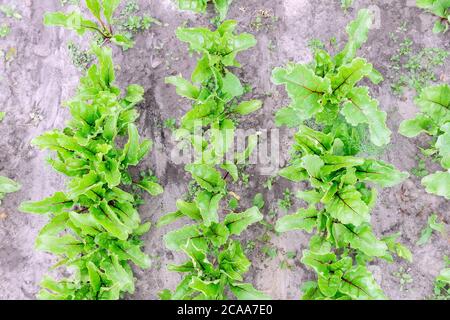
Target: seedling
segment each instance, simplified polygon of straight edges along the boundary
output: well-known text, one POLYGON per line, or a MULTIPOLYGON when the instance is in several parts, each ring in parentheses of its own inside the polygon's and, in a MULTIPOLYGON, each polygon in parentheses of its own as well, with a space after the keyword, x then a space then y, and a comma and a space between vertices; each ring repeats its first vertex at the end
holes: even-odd
POLYGON ((318 50, 325 50, 325 45, 321 40, 316 38, 313 38, 308 41, 308 47, 312 52, 316 52, 318 50))
POLYGON ((279 268, 282 270, 289 269, 287 270, 291 270, 295 267, 289 263, 290 262, 286 260, 282 260, 280 263, 279 268))
POLYGON ((279 208, 287 212, 292 206, 292 199, 294 195, 289 189, 286 189, 283 193, 284 197, 278 201, 278 204, 279 208))
POLYGON ((417 243, 417 245, 421 246, 427 244, 431 238, 434 231, 435 231, 441 234, 441 235, 445 235, 445 224, 442 222, 438 222, 438 218, 436 214, 432 214, 428 219, 427 225, 421 232, 420 238, 419 239, 417 243))
POLYGON ((398 96, 402 96, 406 88, 414 89, 419 94, 422 90, 433 82, 437 81, 439 77, 436 73, 444 64, 449 54, 448 52, 439 48, 422 48, 418 50, 412 39, 406 36, 407 24, 403 23, 395 32, 391 34, 391 38, 394 44, 398 44, 399 47, 394 55, 390 57, 391 64, 390 69, 392 73, 390 77, 392 80, 391 88, 393 93, 398 96), (403 39, 401 43, 399 39, 403 39))
POLYGON ((356 52, 367 39, 370 26, 372 25, 373 16, 369 10, 364 9, 359 11, 357 19, 347 27, 349 41, 343 50, 333 57, 326 51, 322 49, 316 49, 314 53, 314 61, 309 64, 289 64, 284 68, 274 68, 272 75, 272 81, 278 85, 284 85, 292 102, 289 106, 280 110, 276 114, 276 124, 295 127, 312 118, 320 125, 328 128, 328 132, 333 131, 339 133, 341 129, 339 118, 343 117, 349 125, 355 127, 362 124, 368 127, 372 144, 379 146, 389 144, 391 132, 386 125, 386 113, 379 109, 377 100, 371 98, 368 87, 356 86, 363 78, 367 78, 375 84, 379 84, 383 79, 380 73, 365 59, 356 57, 356 52))
POLYGON ((393 275, 398 278, 399 283, 401 292, 406 291, 408 291, 408 288, 410 284, 414 281, 412 277, 409 273, 410 273, 410 269, 406 269, 402 267, 400 267, 398 271, 394 272, 393 275))
POLYGON ((273 185, 277 177, 276 176, 272 176, 268 178, 267 179, 264 184, 264 187, 268 189, 268 190, 272 190, 273 185))
POLYGON ((123 9, 120 13, 117 18, 114 19, 114 23, 119 32, 125 35, 127 38, 132 39, 137 34, 149 30, 151 26, 155 25, 161 25, 161 22, 151 16, 147 14, 140 15, 141 10, 139 6, 136 1, 126 1, 123 9))
POLYGON ((0 25, 0 38, 4 38, 10 34, 11 30, 11 29, 8 24, 4 24, 0 25))
POLYGON ((232 211, 236 210, 239 206, 239 203, 237 199, 233 197, 232 197, 229 202, 228 205, 229 209, 232 211))
POLYGON ((131 48, 134 44, 130 38, 123 34, 114 32, 113 30, 114 14, 122 0, 86 0, 85 3, 88 10, 94 19, 87 18, 79 11, 73 11, 68 13, 60 12, 47 13, 44 17, 44 24, 48 26, 56 26, 63 27, 67 29, 75 31, 78 35, 82 36, 88 32, 93 33, 96 37, 100 37, 100 41, 103 43, 112 42, 120 46, 124 49, 131 48))
POLYGON ((172 118, 167 118, 164 122, 163 127, 172 131, 176 130, 177 126, 177 122, 176 119, 172 118))
POLYGON ((257 193, 259 194, 256 194, 253 200, 253 206, 257 207, 260 211, 261 210, 264 208, 265 204, 264 198, 262 194, 261 193, 257 193))
POLYGON ((245 249, 244 249, 246 254, 248 254, 253 251, 256 247, 256 242, 252 240, 248 240, 246 244, 245 249))
MULTIPOLYGON (((22 19, 22 15, 16 10, 14 6, 4 5, 0 5, 0 12, 5 16, 11 20, 13 19, 17 20, 21 20, 22 19)), ((11 23, 7 23, 5 22, 0 24, 0 38, 4 38, 10 34, 11 32, 11 23)))
POLYGON ((90 52, 89 54, 89 50, 85 50, 81 49, 81 47, 73 42, 69 42, 68 47, 69 55, 71 59, 74 66, 81 71, 85 71, 89 68, 90 64, 94 61, 95 57, 90 52))
POLYGON ((278 253, 277 248, 276 248, 272 246, 263 246, 261 250, 267 257, 271 259, 275 259, 277 257, 278 253))
POLYGON ((341 6, 344 11, 347 11, 353 4, 354 0, 341 0, 341 6))
POLYGON ((422 178, 428 175, 429 173, 429 172, 426 167, 426 162, 424 158, 420 157, 416 157, 416 159, 418 163, 417 167, 413 168, 412 167, 411 173, 415 176, 421 178, 422 178))

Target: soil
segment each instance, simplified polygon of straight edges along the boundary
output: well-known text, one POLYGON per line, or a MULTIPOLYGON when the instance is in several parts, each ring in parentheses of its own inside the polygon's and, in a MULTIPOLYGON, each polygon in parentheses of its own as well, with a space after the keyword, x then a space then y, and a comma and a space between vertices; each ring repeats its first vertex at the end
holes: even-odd
MULTIPOLYGON (((29 141, 46 131, 63 127, 69 115, 61 103, 73 95, 81 72, 71 64, 67 48, 69 40, 80 42, 78 37, 63 29, 43 27, 42 20, 44 12, 60 10, 60 0, 0 0, 1 4, 14 4, 24 18, 13 22, 11 34, 1 39, 0 49, 13 58, 0 60, 0 108, 8 114, 0 127, 0 173, 22 183, 22 191, 7 196, 0 209, 4 214, 0 220, 0 299, 35 299, 41 280, 55 260, 54 256, 34 250, 34 239, 45 224, 48 218, 20 213, 16 208, 23 200, 38 200, 64 188, 65 178, 51 169, 45 160, 49 155, 31 146, 29 141)), ((366 58, 387 77, 381 86, 371 86, 372 94, 379 99, 381 108, 388 113, 388 125, 393 132, 391 144, 376 156, 393 164, 403 171, 408 171, 417 166, 416 156, 428 138, 407 139, 397 133, 400 122, 414 115, 413 92, 407 92, 402 99, 391 93, 389 76, 392 72, 389 59, 396 49, 389 36, 405 20, 408 24, 408 33, 417 47, 432 46, 450 50, 450 34, 436 35, 431 32, 435 18, 414 7, 414 1, 393 0, 356 0, 353 8, 344 13, 338 0, 235 0, 228 17, 239 22, 239 32, 252 32, 258 40, 258 46, 238 56, 243 68, 238 71, 239 76, 253 87, 252 97, 262 99, 265 105, 256 115, 241 120, 242 128, 275 129, 273 112, 289 102, 285 90, 272 84, 270 80, 271 70, 289 61, 308 62, 312 56, 307 43, 312 37, 327 41, 335 35, 338 45, 346 42, 345 25, 354 18, 358 9, 371 6, 377 13, 377 24, 359 55, 366 58), (259 24, 255 23, 256 16, 262 13, 269 15, 259 24)), ((146 89, 146 101, 139 109, 141 134, 154 140, 155 148, 138 169, 152 168, 165 188, 165 193, 157 198, 145 198, 146 203, 140 210, 143 219, 154 222, 164 214, 175 210, 175 201, 186 192, 189 178, 182 167, 169 158, 173 143, 170 130, 162 128, 166 118, 179 118, 189 109, 188 101, 179 99, 173 87, 163 83, 166 76, 181 73, 187 78, 192 71, 197 57, 187 55, 187 46, 176 39, 174 29, 186 22, 190 26, 211 26, 212 11, 205 16, 179 11, 171 0, 140 0, 141 9, 164 23, 138 35, 135 47, 125 52, 115 48, 114 59, 121 69, 117 71, 118 83, 122 88, 131 83, 138 83, 146 89)), ((390 299, 423 299, 432 295, 433 280, 444 265, 443 256, 450 253, 450 238, 434 235, 428 244, 419 247, 415 244, 430 215, 435 212, 445 223, 450 224, 450 203, 442 198, 425 193, 419 178, 413 176, 399 186, 380 191, 372 222, 378 236, 401 232, 400 241, 412 250, 415 262, 411 263, 396 259, 393 264, 375 259, 370 268, 390 299), (402 290, 399 278, 392 274, 403 266, 415 280, 402 290)), ((302 232, 291 232, 280 236, 270 233, 269 243, 263 242, 265 227, 255 224, 240 237, 244 244, 255 240, 255 248, 248 253, 253 265, 246 279, 275 299, 299 299, 301 285, 315 276, 298 261, 302 251, 307 247, 309 236, 302 232), (279 268, 287 252, 296 252, 297 258, 288 260, 290 268, 279 268), (275 258, 268 257, 263 251, 268 245, 277 248, 275 258)), ((136 292, 127 299, 156 299, 158 292, 165 288, 174 289, 180 279, 179 275, 166 270, 166 264, 180 262, 184 256, 167 251, 161 237, 184 222, 159 229, 153 228, 144 238, 146 252, 154 257, 154 266, 148 270, 136 270, 136 292)), ((277 178, 271 191, 262 186, 268 177, 252 166, 248 169, 250 186, 239 184, 233 187, 234 192, 243 198, 242 207, 248 206, 256 193, 263 193, 266 201, 265 214, 275 207, 285 189, 298 190, 302 187, 277 178)), ((282 166, 287 159, 294 131, 280 128, 282 166)), ((449 81, 450 64, 449 59, 439 73, 444 81, 449 81)), ((439 167, 429 163, 430 171, 439 167)), ((296 202, 290 212, 300 204, 296 202)))

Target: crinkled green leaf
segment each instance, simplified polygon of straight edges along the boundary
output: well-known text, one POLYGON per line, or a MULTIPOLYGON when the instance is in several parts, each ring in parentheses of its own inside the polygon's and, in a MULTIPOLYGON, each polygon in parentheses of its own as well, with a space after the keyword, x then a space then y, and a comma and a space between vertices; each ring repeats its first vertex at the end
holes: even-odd
POLYGON ((103 4, 104 14, 106 19, 108 23, 112 23, 113 14, 119 5, 120 4, 120 0, 103 0, 103 4))
POLYGON ((203 164, 189 164, 185 166, 185 170, 191 173, 193 177, 197 182, 197 183, 210 192, 218 192, 222 191, 225 186, 225 182, 222 178, 219 172, 211 166, 203 164))
POLYGON ((234 163, 230 162, 227 162, 223 164, 222 163, 221 168, 228 172, 235 182, 237 181, 239 177, 238 176, 238 169, 236 165, 234 163))
MULTIPOLYGON (((371 73, 373 66, 364 59, 362 58, 356 58, 347 64, 343 65, 338 69, 336 74, 330 76, 331 85, 332 91, 333 96, 337 98, 344 98, 350 95, 350 99, 358 100, 357 103, 372 103, 369 101, 364 101, 364 90, 366 89, 358 89, 359 91, 354 92, 353 91, 356 84, 365 77, 371 73), (354 95, 349 94, 353 92, 353 94, 354 95)), ((371 107, 372 110, 377 108, 373 105, 371 106, 366 106, 366 112, 368 112, 371 107)), ((353 121, 356 123, 356 120, 353 121)))
POLYGON ((179 219, 184 217, 185 216, 182 212, 178 211, 176 211, 167 214, 160 218, 157 223, 157 228, 162 227, 171 223, 178 220, 179 219))
POLYGON ((254 112, 258 110, 262 107, 262 101, 258 100, 251 100, 249 101, 245 101, 240 103, 233 111, 242 115, 247 115, 254 112))
POLYGON ((303 123, 304 120, 302 116, 302 113, 295 109, 291 107, 285 107, 287 108, 282 108, 277 111, 275 117, 275 122, 277 126, 286 126, 291 128, 296 127, 303 123))
POLYGON ((391 132, 386 125, 386 118, 387 116, 385 112, 379 110, 378 105, 378 101, 373 99, 369 95, 369 91, 367 87, 359 87, 357 88, 353 88, 347 96, 348 102, 344 104, 341 112, 346 118, 347 122, 355 126, 359 124, 364 123, 368 125, 371 137, 371 140, 375 145, 380 146, 389 144, 391 132))
POLYGON ((193 85, 182 77, 180 76, 173 76, 171 77, 167 77, 165 81, 166 83, 174 85, 176 88, 176 92, 181 96, 191 99, 195 100, 197 99, 200 92, 198 87, 197 87, 193 85))
POLYGON ((86 5, 91 12, 97 19, 101 19, 102 3, 101 4, 100 0, 86 0, 86 5))
POLYGON ((344 246, 348 244, 353 248, 361 251, 368 256, 381 257, 385 255, 388 248, 385 242, 378 240, 371 230, 370 226, 366 225, 360 227, 355 229, 351 227, 342 224, 336 223, 333 226, 333 235, 337 242, 344 246))
POLYGON ((230 6, 233 0, 213 0, 216 9, 219 14, 219 18, 220 20, 224 20, 226 17, 230 6))
POLYGON ((338 54, 335 58, 336 64, 338 66, 345 64, 353 59, 356 55, 358 49, 367 41, 368 37, 368 33, 373 21, 374 17, 370 10, 366 9, 358 10, 358 15, 356 19, 351 23, 347 26, 346 30, 349 38, 348 42, 343 51, 338 54))
POLYGON ((143 179, 137 183, 138 186, 149 193, 150 195, 155 196, 162 194, 164 191, 163 187, 159 184, 149 179, 143 179))
POLYGON ((200 215, 202 216, 203 222, 206 226, 210 226, 212 222, 213 223, 218 223, 219 221, 218 211, 220 202, 223 196, 219 194, 215 195, 212 194, 207 191, 203 191, 198 193, 195 201, 196 205, 200 211, 200 215))
POLYGON ((230 287, 230 289, 237 298, 239 300, 269 300, 272 298, 266 294, 254 288, 251 284, 247 283, 233 283, 230 287))
POLYGON ((1 176, 0 177, 0 194, 5 193, 11 193, 16 192, 21 189, 21 185, 14 181, 8 178, 1 176))
POLYGON ((427 192, 430 193, 445 197, 446 199, 450 199, 450 171, 442 172, 443 171, 438 171, 433 174, 429 175, 422 179, 422 183, 425 187, 427 192))
POLYGON ((201 218, 200 211, 196 204, 195 203, 191 203, 184 201, 180 200, 177 200, 176 205, 178 209, 180 212, 194 220, 200 220, 201 218))
POLYGON ((164 241, 167 248, 171 250, 177 251, 181 250, 181 246, 188 242, 189 239, 201 237, 201 233, 197 225, 189 225, 173 231, 167 233, 164 237, 164 241))
POLYGON ((330 202, 326 204, 326 208, 330 215, 345 224, 351 224, 358 226, 366 222, 370 222, 370 210, 366 203, 362 202, 361 194, 355 187, 351 186, 346 186, 335 193, 330 202))
POLYGON ((391 165, 380 161, 368 159, 361 165, 356 168, 356 175, 359 180, 364 181, 368 181, 376 184, 382 187, 391 187, 398 184, 402 182, 409 177, 409 174, 405 172, 401 172, 391 165))
POLYGON ((263 216, 262 215, 257 207, 253 207, 241 213, 231 213, 226 216, 224 220, 225 226, 229 229, 230 233, 235 235, 239 235, 251 225, 262 220, 263 216))
POLYGON ((277 173, 282 177, 294 182, 298 182, 303 181, 308 179, 308 174, 307 172, 302 166, 298 165, 294 165, 283 168, 277 173))
POLYGON ((289 96, 292 100, 291 108, 292 108, 298 113, 298 117, 304 120, 311 118, 316 113, 322 109, 320 101, 323 95, 330 92, 331 88, 329 79, 319 77, 314 74, 314 72, 307 67, 302 65, 297 65, 293 66, 289 66, 285 69, 281 68, 274 68, 272 75, 272 79, 273 83, 278 85, 285 84, 289 96))
POLYGON ((442 167, 446 169, 450 169, 450 121, 443 126, 442 125, 441 129, 443 132, 443 134, 439 136, 436 142, 435 146, 438 151, 441 158, 441 163, 442 167))
POLYGON ((343 293, 349 295, 352 299, 359 300, 385 300, 386 298, 382 290, 379 286, 374 279, 372 273, 362 266, 357 266, 344 274, 342 278, 344 280, 339 290, 343 293))

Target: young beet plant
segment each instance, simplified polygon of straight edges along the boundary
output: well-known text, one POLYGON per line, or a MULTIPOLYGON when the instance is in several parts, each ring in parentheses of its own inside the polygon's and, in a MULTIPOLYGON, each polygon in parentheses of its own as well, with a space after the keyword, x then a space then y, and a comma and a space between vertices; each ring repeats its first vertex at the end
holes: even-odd
MULTIPOLYGON (((141 251, 142 242, 138 238, 150 229, 150 223, 142 224, 136 206, 136 199, 134 195, 124 190, 123 186, 132 183, 127 169, 131 166, 136 166, 151 148, 151 141, 140 142, 138 131, 134 123, 138 116, 135 106, 143 100, 143 88, 137 85, 129 85, 123 98, 120 89, 114 86, 115 74, 110 49, 93 46, 92 50, 98 60, 98 64, 92 65, 80 82, 77 95, 66 104, 72 116, 65 129, 50 131, 33 140, 34 146, 56 152, 56 157, 48 159, 53 168, 69 178, 67 192, 58 192, 43 201, 22 203, 19 209, 23 212, 48 215, 51 221, 40 231, 36 241, 36 248, 53 254, 61 258, 55 267, 65 267, 72 271, 72 276, 59 281, 46 276, 41 284, 42 288, 38 296, 43 299, 118 299, 125 293, 134 293, 134 280, 130 262, 142 268, 150 267, 150 258, 141 251), (119 140, 128 139, 123 147, 119 147, 119 140)), ((153 195, 158 195, 164 190, 151 179, 146 178, 135 184, 153 195)))
POLYGON ((422 151, 425 155, 434 157, 438 160, 445 171, 439 171, 423 178, 422 183, 426 188, 427 192, 441 196, 450 199, 450 85, 444 84, 425 88, 415 100, 420 111, 414 119, 405 120, 400 127, 399 132, 406 137, 415 137, 422 133, 425 133, 433 137, 432 145, 427 149, 422 151))
POLYGON ((450 0, 417 0, 416 3, 417 7, 424 9, 429 12, 439 17, 439 20, 435 24, 433 30, 434 33, 443 33, 447 32, 450 25, 450 0))
POLYGON ((215 8, 219 15, 219 20, 222 21, 226 18, 229 8, 233 0, 178 0, 178 5, 181 10, 188 10, 201 13, 205 13, 207 8, 208 3, 211 2, 214 4, 215 8))
POLYGON ((314 62, 307 64, 291 64, 284 68, 275 68, 273 72, 273 82, 279 85, 284 84, 292 101, 291 105, 278 111, 276 115, 276 124, 294 127, 309 119, 314 118, 317 123, 326 127, 327 131, 336 131, 339 116, 343 116, 346 122, 353 126, 366 125, 369 129, 371 142, 377 146, 382 146, 389 143, 391 133, 385 124, 386 113, 378 109, 378 101, 370 97, 368 88, 363 86, 357 86, 358 82, 367 77, 375 84, 380 83, 383 79, 380 73, 376 71, 372 65, 362 58, 356 57, 356 52, 367 39, 369 29, 372 23, 373 15, 367 10, 360 10, 356 20, 347 27, 347 32, 349 36, 349 41, 343 50, 334 57, 324 50, 320 49, 315 50, 314 62))
POLYGON ((443 269, 440 273, 436 278, 435 280, 434 293, 434 299, 441 300, 449 300, 450 298, 450 261, 446 256, 446 262, 447 268, 443 269))
POLYGON ((113 16, 121 1, 122 0, 86 0, 85 2, 88 9, 94 18, 94 20, 84 17, 81 12, 76 11, 68 13, 59 12, 47 13, 44 18, 44 24, 48 26, 59 26, 76 31, 79 36, 83 35, 87 32, 91 32, 100 37, 101 41, 106 42, 110 41, 120 46, 124 49, 132 48, 134 44, 132 40, 124 34, 116 33, 113 30, 113 16))
POLYGON ((307 202, 309 207, 299 209, 297 213, 283 217, 276 223, 276 231, 281 232, 300 230, 317 233, 311 238, 309 249, 303 252, 302 262, 317 272, 317 282, 308 282, 304 287, 304 299, 384 299, 384 294, 366 265, 376 257, 392 261, 392 252, 408 260, 412 259, 411 252, 396 240, 400 234, 391 235, 380 240, 374 235, 370 222, 372 209, 376 201, 376 189, 370 187, 368 183, 384 187, 390 187, 403 181, 409 174, 399 172, 392 166, 384 162, 355 156, 360 149, 352 147, 357 143, 352 126, 363 124, 368 126, 372 143, 378 146, 388 144, 391 135, 385 124, 386 114, 378 109, 378 102, 369 96, 368 88, 355 86, 364 77, 368 77, 375 83, 379 83, 383 77, 364 59, 355 57, 357 49, 366 41, 372 17, 368 10, 360 10, 358 18, 347 27, 349 41, 344 50, 333 57, 323 50, 316 50, 314 62, 308 65, 291 65, 284 69, 276 68, 272 74, 275 84, 285 84, 293 104, 277 113, 277 123, 301 127, 295 137, 290 165, 279 172, 282 177, 295 182, 309 182, 310 190, 298 192, 297 196, 307 202), (324 132, 316 131, 301 123, 313 117, 324 128, 324 132))
POLYGON ((295 182, 308 181, 312 188, 311 190, 298 192, 297 196, 309 204, 308 208, 299 209, 297 213, 283 217, 276 223, 276 229, 279 233, 294 230, 303 230, 309 232, 316 230, 316 234, 311 238, 309 250, 303 252, 302 262, 313 269, 318 275, 318 282, 308 283, 304 290, 304 299, 384 299, 384 294, 365 265, 370 261, 377 257, 392 261, 391 251, 401 257, 411 260, 411 252, 395 240, 399 235, 390 236, 380 240, 374 235, 370 222, 371 217, 370 213, 376 201, 376 190, 368 186, 367 182, 383 187, 390 187, 403 181, 408 175, 381 161, 356 157, 346 153, 344 143, 333 135, 315 131, 305 126, 300 126, 299 132, 295 136, 291 165, 280 171, 282 177, 295 182))
MULTIPOLYGON (((16 192, 20 190, 21 188, 20 184, 10 179, 3 176, 0 176, 0 206, 2 200, 5 196, 7 194, 16 192)), ((5 113, 4 112, 0 112, 0 122, 2 121, 5 115, 5 113)))
POLYGON ((189 258, 184 264, 169 266, 170 270, 186 274, 174 292, 166 290, 161 293, 161 299, 226 299, 228 289, 239 299, 264 299, 268 297, 243 280, 244 275, 250 268, 250 262, 246 257, 239 241, 232 239, 232 236, 238 236, 252 224, 262 220, 262 215, 256 206, 240 213, 230 212, 220 219, 222 200, 228 195, 227 179, 231 178, 236 182, 238 178, 237 164, 244 162, 257 144, 256 136, 250 136, 246 150, 235 155, 233 160, 223 161, 234 139, 235 123, 234 118, 239 115, 246 115, 259 109, 262 105, 259 100, 247 101, 237 104, 236 100, 245 93, 239 78, 230 71, 230 67, 239 67, 236 56, 239 52, 255 46, 256 41, 251 34, 234 34, 236 21, 225 21, 215 32, 205 28, 178 28, 176 37, 190 45, 190 49, 202 55, 191 77, 192 83, 179 76, 167 78, 166 82, 175 85, 178 94, 192 100, 192 109, 182 118, 181 126, 175 133, 178 139, 188 141, 199 155, 194 163, 186 165, 185 170, 191 174, 198 187, 197 191, 192 202, 177 200, 177 211, 164 216, 159 222, 160 227, 183 217, 192 219, 194 223, 168 233, 164 238, 167 247, 172 250, 184 252, 189 258))

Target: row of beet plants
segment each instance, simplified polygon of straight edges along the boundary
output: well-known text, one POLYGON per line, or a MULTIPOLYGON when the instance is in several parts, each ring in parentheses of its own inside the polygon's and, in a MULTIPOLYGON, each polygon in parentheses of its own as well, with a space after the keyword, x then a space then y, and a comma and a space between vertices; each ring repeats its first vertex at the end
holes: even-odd
POLYGON ((396 240, 400 234, 391 235, 380 239, 374 234, 371 222, 371 211, 376 203, 377 191, 374 186, 385 188, 394 186, 408 177, 407 173, 400 172, 391 165, 382 161, 359 156, 362 136, 360 128, 368 128, 370 140, 375 146, 384 146, 390 142, 390 132, 385 124, 386 114, 378 109, 378 101, 369 96, 369 88, 357 84, 366 77, 376 85, 383 80, 380 73, 365 59, 356 56, 357 51, 367 39, 373 16, 368 10, 360 10, 356 19, 347 28, 349 39, 344 49, 333 57, 326 50, 318 49, 314 52, 314 60, 308 64, 290 64, 284 68, 276 68, 273 72, 273 83, 285 86, 292 103, 277 113, 277 123, 300 127, 294 138, 290 165, 280 171, 280 175, 289 180, 309 184, 309 189, 298 192, 297 196, 308 205, 294 214, 286 215, 277 221, 276 228, 278 232, 301 230, 315 234, 310 238, 309 248, 303 252, 302 262, 317 273, 316 281, 308 282, 303 286, 303 299, 384 299, 385 295, 368 268, 371 261, 376 258, 393 261, 393 254, 408 260, 412 259, 410 251, 396 240), (315 129, 308 127, 305 123, 313 124, 315 129))
POLYGON ((244 283, 244 277, 251 265, 237 237, 242 234, 249 226, 262 220, 263 216, 257 207, 252 207, 242 212, 226 211, 223 201, 232 194, 229 190, 229 183, 239 180, 238 165, 244 163, 252 152, 257 143, 257 137, 253 135, 248 137, 246 149, 241 153, 236 153, 230 160, 226 159, 234 140, 238 116, 251 114, 262 106, 261 101, 255 100, 239 102, 245 91, 241 81, 232 71, 240 65, 236 59, 237 54, 254 46, 257 42, 251 34, 235 34, 236 22, 228 19, 214 31, 204 28, 179 28, 176 32, 178 39, 189 44, 190 50, 199 53, 200 57, 189 81, 180 76, 168 77, 165 82, 175 85, 178 94, 192 101, 191 108, 182 118, 180 128, 174 133, 178 140, 185 141, 197 152, 194 162, 186 165, 185 169, 192 177, 197 187, 192 201, 178 200, 176 204, 177 210, 166 215, 159 222, 160 227, 179 219, 190 219, 191 223, 166 234, 164 238, 167 248, 186 254, 187 260, 182 264, 169 266, 169 270, 185 274, 175 291, 165 290, 161 293, 161 299, 227 299, 230 292, 238 299, 264 299, 269 298, 248 283, 244 283))
MULTIPOLYGON (((46 299, 119 299, 126 293, 134 293, 134 279, 131 263, 143 268, 150 268, 150 257, 143 252, 140 237, 150 229, 150 223, 142 223, 137 209, 139 197, 130 191, 133 184, 155 196, 163 192, 162 187, 150 176, 135 181, 128 171, 130 167, 138 165, 152 147, 150 140, 141 140, 135 123, 139 116, 135 106, 143 100, 144 89, 138 85, 129 85, 124 94, 115 84, 115 66, 113 62, 111 49, 92 44, 91 51, 97 57, 97 63, 92 65, 81 79, 75 96, 65 103, 71 115, 64 129, 54 129, 34 139, 31 143, 41 149, 48 149, 56 155, 47 161, 56 171, 67 177, 67 189, 40 201, 22 203, 19 209, 23 212, 46 215, 50 220, 41 230, 36 240, 36 248, 55 255, 59 260, 52 268, 70 275, 63 278, 47 276, 42 280, 38 298, 46 299)), ((117 42, 121 37, 113 34, 102 18, 109 22, 120 1, 86 1, 88 8, 98 20, 98 24, 84 18, 78 13, 50 13, 45 18, 45 24, 62 26, 76 31, 82 36, 86 30, 100 30, 105 39, 117 42)))

